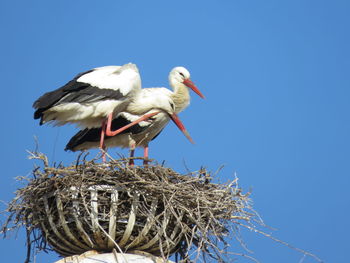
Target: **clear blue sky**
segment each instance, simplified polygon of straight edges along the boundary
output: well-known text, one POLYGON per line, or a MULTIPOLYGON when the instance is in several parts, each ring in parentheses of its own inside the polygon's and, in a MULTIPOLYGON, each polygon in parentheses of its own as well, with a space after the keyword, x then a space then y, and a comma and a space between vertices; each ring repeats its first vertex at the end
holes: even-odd
MULTIPOLYGON (((172 67, 182 65, 190 70, 192 79, 206 96, 206 101, 193 94, 191 106, 180 115, 196 143, 192 146, 173 124, 169 125, 158 139, 150 144, 150 156, 160 161, 165 160, 168 165, 180 172, 185 171, 185 165, 192 170, 198 170, 202 165, 213 171, 224 163, 225 167, 220 174, 220 181, 230 180, 236 172, 245 191, 251 189, 255 208, 269 226, 276 228, 273 235, 296 246, 316 254, 326 262, 340 263, 348 261, 349 242, 350 200, 348 193, 350 184, 350 73, 350 2, 345 0, 293 0, 161 1, 92 1, 84 0, 66 1, 0 1, 0 52, 2 139, 2 168, 0 200, 10 201, 18 186, 13 177, 29 175, 34 163, 26 159, 26 150, 34 149, 34 135, 38 136, 41 151, 49 155, 52 161, 69 164, 77 155, 63 151, 66 142, 77 130, 71 126, 57 128, 39 125, 33 118, 32 102, 44 93, 60 87, 77 73, 99 66, 116 65, 132 62, 137 64, 141 73, 144 87, 157 86, 168 86, 167 76, 172 67)), ((254 257, 265 263, 298 263, 302 255, 261 236, 244 231, 243 236, 254 257)), ((1 262, 23 262, 26 253, 23 231, 16 238, 0 240, 1 262)), ((36 256, 37 262, 52 262, 58 258, 54 253, 42 253, 36 256)), ((317 262, 307 257, 302 263, 317 262)), ((233 252, 238 245, 232 240, 233 252)), ((121 152, 116 148, 109 153, 121 152)), ((245 258, 237 262, 248 262, 245 258)))

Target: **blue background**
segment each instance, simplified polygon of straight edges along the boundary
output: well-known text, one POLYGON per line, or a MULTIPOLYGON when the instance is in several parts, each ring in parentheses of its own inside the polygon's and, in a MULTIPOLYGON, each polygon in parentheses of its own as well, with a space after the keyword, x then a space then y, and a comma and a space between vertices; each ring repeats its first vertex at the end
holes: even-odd
MULTIPOLYGON (((206 96, 204 101, 192 92, 192 104, 180 116, 197 144, 191 145, 172 123, 150 146, 150 156, 178 171, 197 170, 203 165, 213 172, 225 165, 219 176, 220 181, 232 180, 235 172, 244 191, 252 190, 254 205, 266 224, 278 230, 266 230, 276 237, 315 254, 326 262, 347 262, 350 245, 349 179, 350 171, 349 73, 350 67, 350 2, 338 0, 281 0, 153 1, 22 1, 0 1, 0 53, 2 140, 1 162, 2 166, 0 200, 10 201, 19 185, 13 177, 29 175, 34 162, 26 159, 26 150, 33 150, 35 146, 33 135, 38 137, 40 150, 48 155, 51 161, 68 164, 75 159, 76 154, 63 152, 64 145, 77 130, 72 126, 57 128, 39 125, 33 118, 32 102, 45 92, 58 88, 78 73, 98 66, 119 65, 130 62, 136 63, 140 70, 144 87, 157 86, 168 86, 167 74, 175 66, 182 65, 190 70, 192 79, 206 96)), ((260 235, 243 230, 243 236, 253 256, 261 262, 270 263, 278 262, 291 263, 316 261, 260 235)), ((23 262, 26 252, 23 230, 13 234, 10 239, 0 240, 1 262, 23 262)), ((41 253, 36 256, 36 262, 53 262, 59 258, 53 252, 49 254, 41 253)), ((235 239, 231 241, 231 251, 242 252, 235 239)), ((109 154, 128 153, 113 148, 109 154)), ((252 262, 240 257, 238 262, 252 262)))

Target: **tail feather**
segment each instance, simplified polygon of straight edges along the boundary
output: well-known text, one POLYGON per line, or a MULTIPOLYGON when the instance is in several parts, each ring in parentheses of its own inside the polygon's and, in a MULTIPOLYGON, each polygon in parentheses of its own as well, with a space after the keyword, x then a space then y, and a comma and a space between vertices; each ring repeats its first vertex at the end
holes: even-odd
POLYGON ((97 142, 100 140, 101 128, 92 128, 90 129, 86 128, 86 129, 80 131, 73 136, 68 143, 65 148, 65 151, 72 151, 74 152, 78 150, 77 147, 81 145, 86 142, 97 142))

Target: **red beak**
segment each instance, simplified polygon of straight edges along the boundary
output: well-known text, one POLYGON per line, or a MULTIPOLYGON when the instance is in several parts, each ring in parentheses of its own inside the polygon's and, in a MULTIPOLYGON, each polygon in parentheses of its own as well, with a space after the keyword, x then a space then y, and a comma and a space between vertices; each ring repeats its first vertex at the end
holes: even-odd
POLYGON ((169 115, 172 120, 177 126, 184 134, 189 141, 193 144, 194 144, 194 142, 190 136, 188 132, 183 124, 180 120, 176 113, 172 113, 174 114, 169 114, 169 115))
POLYGON ((183 84, 190 88, 197 94, 202 98, 204 99, 205 98, 204 96, 195 85, 189 78, 187 80, 186 78, 183 82, 183 84))

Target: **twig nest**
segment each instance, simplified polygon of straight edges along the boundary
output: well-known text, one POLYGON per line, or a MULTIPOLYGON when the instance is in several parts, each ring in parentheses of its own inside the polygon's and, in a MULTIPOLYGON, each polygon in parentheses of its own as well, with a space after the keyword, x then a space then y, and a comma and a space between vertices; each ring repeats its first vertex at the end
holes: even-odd
POLYGON ((90 161, 83 161, 68 167, 50 167, 44 155, 37 154, 33 157, 44 160, 44 167, 34 169, 33 174, 27 185, 16 192, 16 197, 8 207, 9 219, 3 228, 4 234, 12 222, 15 228, 22 224, 26 226, 30 243, 35 243, 38 248, 45 249, 47 243, 58 253, 63 256, 81 254, 92 249, 101 252, 110 252, 114 249, 118 252, 142 251, 166 258, 177 251, 182 258, 186 258, 194 244, 198 251, 219 258, 221 254, 218 243, 223 241, 233 223, 241 221, 249 221, 254 214, 250 209, 247 195, 242 195, 235 179, 227 184, 211 184, 209 174, 204 169, 187 175, 182 175, 169 168, 158 165, 152 165, 145 167, 127 167, 124 161, 113 161, 107 164, 90 161))
POLYGON ((61 255, 66 256, 82 253, 90 249, 107 252, 115 248, 121 251, 138 250, 143 251, 157 255, 161 254, 161 248, 165 254, 171 253, 183 238, 180 224, 186 222, 190 228, 190 223, 183 218, 183 213, 175 209, 174 214, 166 213, 164 204, 161 199, 155 198, 148 193, 126 188, 121 184, 113 184, 113 177, 108 178, 108 182, 100 182, 106 184, 97 184, 91 182, 89 177, 79 183, 79 178, 73 177, 79 184, 71 182, 66 185, 58 180, 53 184, 55 188, 52 192, 37 199, 38 204, 44 207, 45 211, 36 212, 32 214, 41 224, 41 229, 45 234, 46 239, 53 249, 61 255), (61 182, 64 187, 60 187, 61 182))

